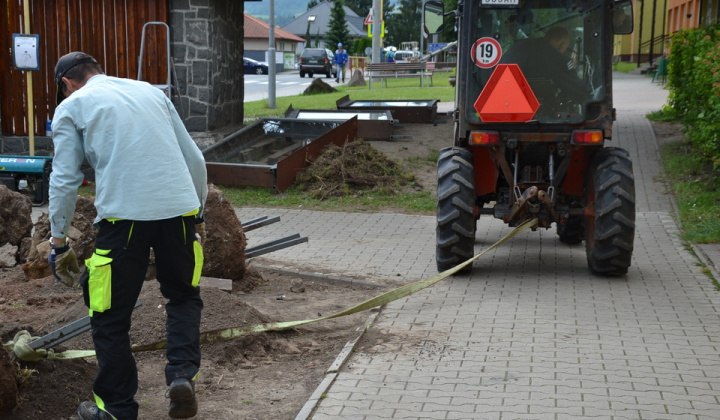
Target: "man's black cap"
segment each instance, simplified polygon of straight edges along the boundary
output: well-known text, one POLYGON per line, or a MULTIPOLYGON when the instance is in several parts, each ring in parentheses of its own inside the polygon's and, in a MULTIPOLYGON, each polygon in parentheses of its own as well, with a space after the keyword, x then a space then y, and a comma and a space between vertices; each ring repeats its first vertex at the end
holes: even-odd
POLYGON ((78 51, 66 54, 59 59, 55 67, 55 82, 57 87, 56 98, 56 105, 59 105, 65 98, 62 92, 63 83, 62 79, 70 69, 80 64, 89 63, 98 64, 96 60, 91 56, 82 52, 76 52, 78 51))

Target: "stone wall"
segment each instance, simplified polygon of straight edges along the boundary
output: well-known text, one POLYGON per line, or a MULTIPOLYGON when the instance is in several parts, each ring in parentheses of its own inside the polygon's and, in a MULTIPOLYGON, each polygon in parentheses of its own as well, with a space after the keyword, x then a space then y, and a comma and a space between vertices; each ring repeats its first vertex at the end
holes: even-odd
MULTIPOLYGON (((243 109, 244 82, 243 75, 243 50, 244 2, 233 0, 169 0, 170 12, 171 47, 177 81, 175 82, 180 98, 173 94, 173 101, 187 128, 195 138, 206 132, 220 129, 226 126, 242 123, 244 114, 243 109)), ((0 134, 0 155, 28 155, 30 150, 28 137, 4 137, 0 134)), ((35 151, 39 156, 52 154, 52 140, 48 137, 35 135, 35 151)))
POLYGON ((180 98, 174 98, 174 102, 188 130, 192 132, 211 131, 228 125, 243 122, 243 44, 244 2, 232 0, 170 0, 170 8, 171 46, 180 98))

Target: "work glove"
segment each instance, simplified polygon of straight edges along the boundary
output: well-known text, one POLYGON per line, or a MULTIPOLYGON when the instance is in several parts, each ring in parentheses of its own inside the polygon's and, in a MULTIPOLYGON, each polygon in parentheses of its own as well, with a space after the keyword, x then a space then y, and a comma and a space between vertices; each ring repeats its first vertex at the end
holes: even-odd
POLYGON ((78 265, 77 258, 74 252, 67 241, 64 246, 59 248, 52 248, 48 257, 48 262, 56 279, 68 287, 72 287, 75 282, 75 278, 69 273, 72 272, 78 274, 80 273, 80 269, 78 265))

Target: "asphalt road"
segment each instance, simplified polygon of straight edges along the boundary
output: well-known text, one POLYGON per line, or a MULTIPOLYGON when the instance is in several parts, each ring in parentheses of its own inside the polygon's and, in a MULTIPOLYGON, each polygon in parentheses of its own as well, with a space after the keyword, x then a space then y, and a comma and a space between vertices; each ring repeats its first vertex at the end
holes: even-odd
MULTIPOLYGON (((313 78, 308 77, 300 78, 298 70, 293 70, 276 74, 276 97, 296 95, 301 93, 312 83, 313 78)), ((269 75, 263 75, 246 74, 244 84, 244 97, 246 102, 261 100, 268 98, 269 75)), ((332 78, 321 77, 329 84, 335 84, 335 80, 332 78)), ((346 81, 350 79, 346 78, 346 81)))

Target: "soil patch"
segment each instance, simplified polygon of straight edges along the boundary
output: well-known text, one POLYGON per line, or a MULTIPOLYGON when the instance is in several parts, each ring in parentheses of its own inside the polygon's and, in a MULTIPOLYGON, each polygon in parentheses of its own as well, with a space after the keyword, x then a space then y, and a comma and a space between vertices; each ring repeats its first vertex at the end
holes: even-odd
MULTIPOLYGON (((200 408, 197 418, 286 419, 294 418, 323 378, 327 369, 347 342, 356 338, 369 313, 364 313, 319 322, 280 332, 247 334, 229 341, 204 344, 201 374, 196 387, 200 408)), ((249 268, 243 285, 255 284, 251 291, 234 290, 230 293, 206 286, 201 290, 205 306, 202 318, 202 331, 206 331, 278 321, 310 319, 332 314, 383 292, 375 288, 346 287, 305 280, 274 271, 249 268)), ((79 293, 56 282, 51 277, 25 282, 21 268, 3 271, 0 278, 3 302, 0 306, 1 339, 5 342, 13 338, 15 332, 24 329, 40 336, 88 314, 79 293)), ((95 358, 15 363, 24 382, 20 384, 20 406, 12 413, 5 413, 0 417, 14 420, 37 419, 74 419, 78 403, 91 398, 92 383, 96 372, 95 358)), ((165 359, 163 351, 135 353, 139 371, 140 387, 135 399, 141 403, 140 418, 156 419, 167 418, 168 402, 165 398, 164 369, 165 359)), ((155 281, 147 281, 139 298, 143 304, 134 311, 131 335, 133 342, 147 344, 165 339, 165 302, 155 281)), ((86 333, 56 347, 55 351, 93 349, 90 334, 86 333)))
POLYGON ((682 131, 682 124, 677 123, 659 122, 651 122, 653 128, 659 143, 659 145, 663 146, 667 144, 680 141, 684 139, 684 134, 682 131))

